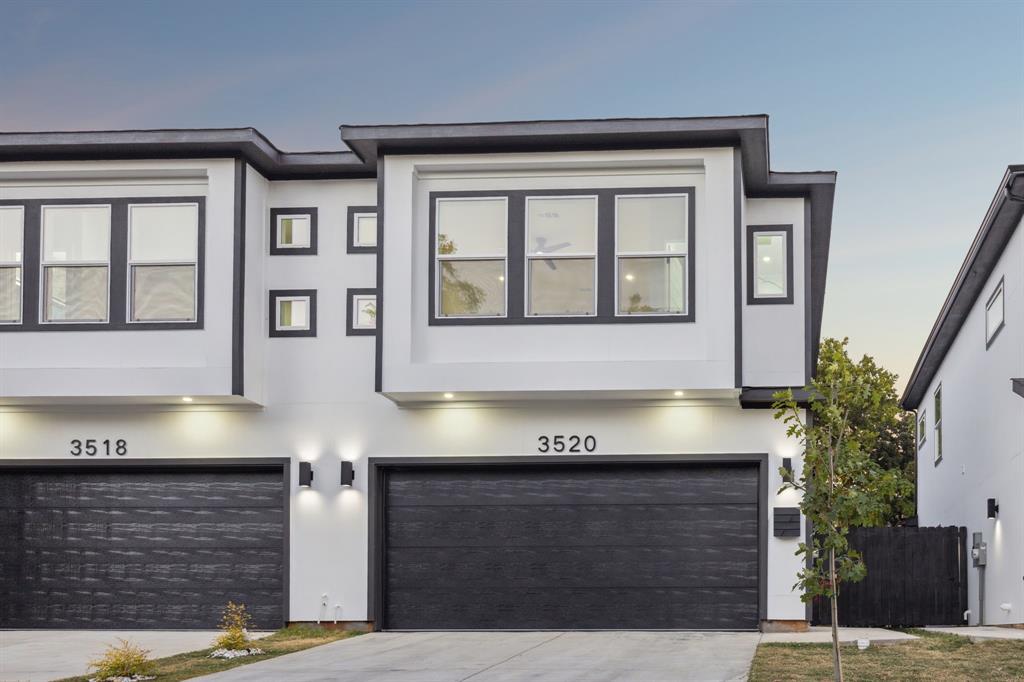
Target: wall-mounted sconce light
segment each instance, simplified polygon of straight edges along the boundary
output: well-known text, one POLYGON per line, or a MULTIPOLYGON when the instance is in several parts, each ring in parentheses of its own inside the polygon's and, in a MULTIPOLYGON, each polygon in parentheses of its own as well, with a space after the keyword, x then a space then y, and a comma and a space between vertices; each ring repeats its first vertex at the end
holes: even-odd
POLYGON ((793 479, 793 473, 792 458, 787 457, 782 459, 782 468, 785 472, 784 477, 785 480, 790 481, 793 479))
POLYGON ((310 487, 312 484, 314 473, 310 462, 300 461, 299 464, 299 486, 306 487, 310 487))
POLYGON ((351 486, 354 480, 354 468, 352 462, 343 460, 341 463, 341 471, 340 484, 343 486, 351 486))
POLYGON ((987 519, 995 519, 999 512, 999 506, 998 502, 996 498, 987 498, 987 519))

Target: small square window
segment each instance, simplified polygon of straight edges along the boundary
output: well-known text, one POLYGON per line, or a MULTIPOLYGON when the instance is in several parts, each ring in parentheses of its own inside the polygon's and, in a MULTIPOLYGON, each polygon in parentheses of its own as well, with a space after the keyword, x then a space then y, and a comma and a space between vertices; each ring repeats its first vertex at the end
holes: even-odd
POLYGON ((986 349, 990 346, 1004 326, 1005 320, 1004 283, 1001 279, 987 301, 986 308, 986 349))
POLYGON ((351 206, 348 210, 347 237, 347 253, 372 253, 376 252, 378 241, 378 215, 376 206, 351 206))
POLYGON ((278 208, 271 210, 271 255, 317 255, 317 208, 278 208))
POLYGON ((348 289, 347 294, 348 308, 346 322, 346 334, 352 336, 363 335, 375 335, 378 315, 376 289, 348 289))
POLYGON ((270 292, 269 298, 270 308, 270 327, 269 332, 271 337, 285 337, 289 336, 304 337, 316 337, 316 290, 275 290, 270 292))

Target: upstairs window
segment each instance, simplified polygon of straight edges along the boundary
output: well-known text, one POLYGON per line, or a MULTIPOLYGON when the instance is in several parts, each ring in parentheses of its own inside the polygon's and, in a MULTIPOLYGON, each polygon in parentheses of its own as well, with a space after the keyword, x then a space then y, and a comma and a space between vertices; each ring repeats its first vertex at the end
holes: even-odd
POLYGON ((316 208, 276 208, 271 210, 271 255, 317 255, 317 216, 318 212, 316 208))
POLYGON ((501 317, 506 316, 508 200, 504 197, 459 198, 436 199, 436 232, 435 236, 437 317, 468 318, 501 317))
POLYGON ((1004 303, 1004 281, 1001 279, 987 301, 985 318, 986 322, 986 349, 990 346, 1004 325, 1005 312, 1004 303))
POLYGON ((752 225, 747 227, 747 301, 748 305, 767 304, 793 304, 793 260, 792 225, 752 225))
POLYGON ((270 290, 269 295, 269 318, 270 324, 269 333, 270 337, 315 337, 317 328, 316 300, 317 294, 316 290, 270 290))
POLYGON ((377 324, 377 298, 375 289, 347 289, 348 312, 346 330, 347 335, 353 336, 364 335, 374 335, 377 324))
POLYGON ((689 253, 687 196, 682 194, 659 194, 655 195, 625 195, 616 197, 615 231, 617 283, 617 315, 687 315, 689 253))
POLYGON ((378 215, 376 206, 349 206, 347 220, 347 253, 375 253, 378 242, 378 215))
POLYGON ((934 456, 934 463, 937 464, 941 461, 943 453, 942 452, 942 388, 941 383, 934 393, 933 398, 934 428, 935 433, 934 456))
POLYGON ((43 291, 42 314, 44 322, 104 322, 109 318, 110 227, 111 206, 107 205, 93 205, 71 206, 47 205, 42 208, 42 269, 43 291))
POLYGON ((16 324, 22 321, 22 282, 24 257, 23 253, 24 235, 24 208, 20 206, 0 206, 0 324, 16 324))
POLYGON ((130 320, 134 322, 173 321, 192 321, 196 319, 199 208, 197 204, 137 204, 128 206, 129 236, 130 320))
POLYGON ((526 258, 528 294, 526 312, 527 316, 591 316, 596 314, 597 196, 571 197, 526 197, 526 258))
POLYGON ((917 422, 917 441, 918 449, 922 448, 926 441, 926 428, 927 424, 926 417, 926 411, 922 411, 917 422))

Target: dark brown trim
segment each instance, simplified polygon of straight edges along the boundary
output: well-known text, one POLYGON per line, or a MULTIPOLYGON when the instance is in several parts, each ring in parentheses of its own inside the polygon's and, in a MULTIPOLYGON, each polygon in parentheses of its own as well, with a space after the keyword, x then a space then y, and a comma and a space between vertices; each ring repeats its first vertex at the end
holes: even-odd
POLYGON ((244 396, 244 358, 245 280, 247 203, 247 163, 241 159, 236 159, 234 165, 233 221, 232 308, 232 395, 244 396))
POLYGON ((736 146, 733 150, 733 197, 734 257, 733 261, 734 275, 734 386, 739 389, 743 384, 743 308, 742 285, 743 272, 742 259, 743 231, 743 210, 745 199, 743 185, 742 162, 742 150, 736 146))
POLYGON ((347 237, 346 252, 350 254, 367 253, 377 253, 377 246, 361 246, 355 244, 355 218, 357 214, 378 214, 378 245, 379 243, 380 222, 377 206, 349 206, 347 210, 347 237))
POLYGON ((268 333, 271 338, 285 337, 317 337, 317 289, 290 289, 288 290, 270 290, 268 295, 269 305, 268 333), (276 328, 277 299, 284 297, 309 297, 309 324, 308 329, 292 330, 280 330, 276 328))
POLYGON ((300 256, 317 255, 318 243, 318 207, 277 207, 270 209, 270 229, 269 254, 276 256, 300 256), (285 215, 308 216, 310 223, 310 241, 308 247, 281 247, 277 245, 277 223, 279 216, 285 215))
POLYGON ((383 392, 383 367, 384 337, 383 333, 384 321, 384 280, 385 194, 385 158, 377 160, 377 192, 378 226, 376 262, 377 318, 375 349, 375 392, 379 393, 383 392))
POLYGON ((433 326, 547 325, 581 324, 688 323, 696 321, 696 214, 695 187, 606 188, 579 188, 520 190, 437 191, 429 193, 428 274, 428 325, 433 326), (613 299, 616 285, 615 210, 615 197, 639 194, 682 194, 687 196, 688 225, 687 278, 687 313, 682 315, 616 315, 617 302, 613 299), (525 303, 526 282, 525 261, 526 199, 532 196, 596 196, 598 201, 597 270, 597 314, 590 316, 527 316, 525 303), (437 316, 436 247, 436 205, 439 198, 485 197, 504 198, 508 203, 506 313, 505 317, 449 318, 437 316))
POLYGON ((746 281, 747 305, 769 305, 792 304, 794 300, 794 269, 793 224, 780 224, 778 225, 748 225, 746 239, 746 281), (754 274, 755 268, 754 236, 761 232, 784 232, 786 239, 786 280, 787 291, 785 297, 756 297, 755 292, 754 274))
POLYGON ((440 456, 369 457, 367 461, 368 471, 368 592, 367 613, 377 631, 383 628, 384 584, 382 573, 385 568, 385 490, 387 471, 393 468, 480 466, 512 467, 526 465, 568 466, 602 464, 614 465, 687 464, 752 464, 757 466, 759 478, 758 493, 759 555, 758 600, 759 622, 767 619, 768 521, 768 507, 772 499, 769 488, 768 453, 702 454, 570 455, 440 456))
POLYGON ((376 336, 376 323, 374 328, 370 329, 366 328, 354 328, 353 309, 354 297, 358 295, 366 295, 371 294, 376 296, 377 290, 373 288, 348 288, 346 291, 346 336, 376 336))

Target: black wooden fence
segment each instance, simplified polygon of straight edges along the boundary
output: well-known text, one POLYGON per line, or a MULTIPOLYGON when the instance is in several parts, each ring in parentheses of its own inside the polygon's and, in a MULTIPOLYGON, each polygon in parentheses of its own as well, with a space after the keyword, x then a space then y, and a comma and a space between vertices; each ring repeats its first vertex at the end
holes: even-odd
MULTIPOLYGON (((840 625, 858 627, 903 627, 933 625, 960 625, 967 607, 967 566, 966 527, 895 527, 891 528, 854 528, 849 535, 851 546, 863 555, 868 574, 862 582, 841 585, 838 603, 840 625)), ((830 608, 827 600, 817 599, 813 606, 813 623, 823 625, 830 624, 830 608)))

